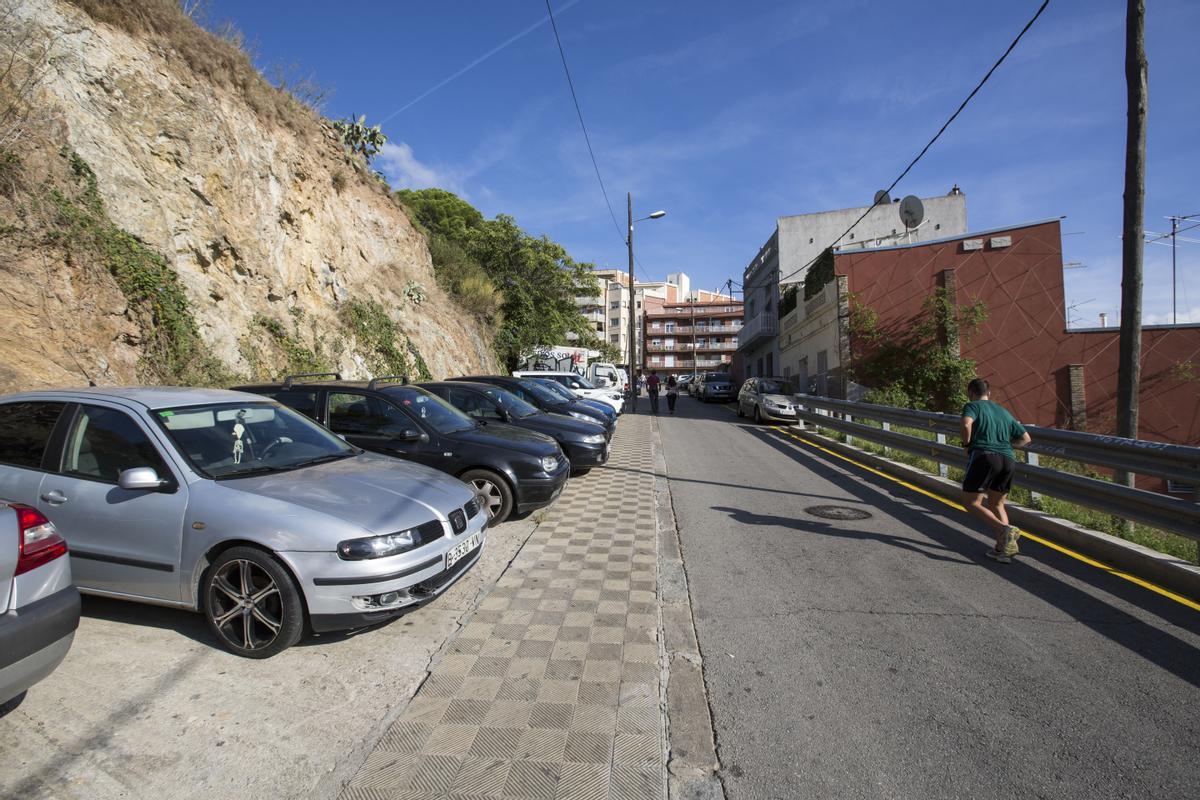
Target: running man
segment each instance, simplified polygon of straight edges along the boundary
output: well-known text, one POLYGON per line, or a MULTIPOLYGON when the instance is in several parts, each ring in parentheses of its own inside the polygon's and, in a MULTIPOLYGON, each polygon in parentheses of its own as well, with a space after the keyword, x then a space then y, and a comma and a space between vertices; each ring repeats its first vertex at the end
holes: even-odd
POLYGON ((969 458, 962 487, 967 511, 985 523, 995 534, 995 547, 986 552, 986 556, 1002 563, 1009 563, 1018 552, 1019 529, 1009 524, 1004 502, 1011 489, 1015 469, 1014 448, 1030 444, 1031 438, 1027 431, 1006 409, 990 400, 988 381, 976 377, 968 385, 969 402, 964 405, 961 416, 961 440, 969 458))

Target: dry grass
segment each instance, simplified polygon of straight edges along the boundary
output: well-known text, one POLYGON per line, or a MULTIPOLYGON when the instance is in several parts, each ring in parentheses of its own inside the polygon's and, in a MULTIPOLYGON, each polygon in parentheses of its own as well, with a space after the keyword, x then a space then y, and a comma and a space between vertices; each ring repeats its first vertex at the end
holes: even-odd
POLYGON ((214 34, 197 25, 183 10, 176 0, 68 0, 94 19, 142 38, 147 38, 173 51, 192 73, 207 79, 217 86, 236 91, 263 120, 286 128, 306 139, 319 133, 319 117, 300 100, 288 92, 271 85, 255 67, 245 49, 244 37, 229 25, 223 26, 221 35, 214 34))

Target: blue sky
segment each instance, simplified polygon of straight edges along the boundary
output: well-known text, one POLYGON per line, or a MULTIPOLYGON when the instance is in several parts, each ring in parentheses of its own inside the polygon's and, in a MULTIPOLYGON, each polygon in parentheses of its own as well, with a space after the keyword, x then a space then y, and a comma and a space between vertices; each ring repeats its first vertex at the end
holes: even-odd
MULTIPOLYGON (((811 2, 634 2, 630 0, 553 0, 558 25, 612 208, 623 227, 626 192, 632 192, 637 217, 663 207, 668 217, 639 224, 635 238, 641 275, 657 278, 682 269, 705 289, 736 278, 771 233, 777 216, 861 205, 894 179, 991 65, 1040 4, 1035 0, 930 0, 918 4, 862 0, 811 2)), ((458 192, 488 216, 509 213, 528 231, 557 239, 577 260, 622 268, 626 260, 623 233, 614 228, 585 147, 542 0, 476 0, 335 5, 319 0, 212 0, 209 16, 233 21, 255 45, 259 65, 295 64, 334 91, 324 110, 331 118, 363 113, 389 135, 389 149, 377 163, 396 187, 438 186, 458 192)), ((1055 0, 977 97, 893 194, 941 195, 957 182, 967 195, 969 225, 976 230, 1064 215, 1064 260, 1085 265, 1067 272, 1067 302, 1080 324, 1095 324, 1101 311, 1115 322, 1119 306, 1121 217, 1125 136, 1124 3, 1119 0, 1055 0)), ((1150 81, 1146 229, 1168 231, 1166 215, 1200 213, 1200 97, 1195 40, 1200 28, 1200 4, 1192 0, 1158 0, 1148 4, 1147 41, 1150 81)), ((1146 246, 1145 322, 1170 321, 1170 247, 1146 246)), ((1200 232, 1178 246, 1180 320, 1200 321, 1200 232)))

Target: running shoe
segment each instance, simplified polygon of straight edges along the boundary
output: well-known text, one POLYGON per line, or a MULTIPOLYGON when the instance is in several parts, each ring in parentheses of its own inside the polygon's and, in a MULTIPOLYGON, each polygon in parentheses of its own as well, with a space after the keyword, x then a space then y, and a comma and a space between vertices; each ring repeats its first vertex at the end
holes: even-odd
POLYGON ((1018 541, 1020 537, 1020 530, 1016 527, 1009 524, 1004 531, 1003 554, 1010 557, 1019 554, 1019 550, 1018 541))
POLYGON ((995 561, 1002 563, 1011 563, 1011 557, 993 548, 986 551, 984 555, 995 561))

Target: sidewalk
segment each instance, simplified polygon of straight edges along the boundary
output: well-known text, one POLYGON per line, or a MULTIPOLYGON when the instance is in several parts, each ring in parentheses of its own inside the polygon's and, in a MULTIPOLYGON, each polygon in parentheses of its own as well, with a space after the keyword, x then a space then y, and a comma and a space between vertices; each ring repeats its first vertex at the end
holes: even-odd
POLYGON ((664 796, 663 735, 658 627, 655 485, 651 419, 643 413, 621 417, 608 466, 572 480, 517 556, 455 638, 450 639, 403 716, 390 728, 342 795, 343 800, 429 800, 436 798, 487 798, 659 800, 664 796))

